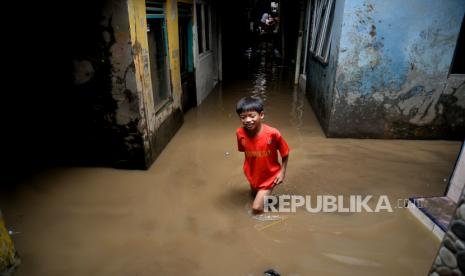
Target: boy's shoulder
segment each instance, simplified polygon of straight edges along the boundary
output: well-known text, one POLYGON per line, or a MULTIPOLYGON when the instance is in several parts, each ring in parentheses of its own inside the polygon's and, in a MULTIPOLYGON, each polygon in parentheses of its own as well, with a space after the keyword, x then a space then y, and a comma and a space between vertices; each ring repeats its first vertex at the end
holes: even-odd
MULTIPOLYGON (((279 130, 266 124, 262 124, 263 129, 262 130, 264 134, 269 135, 280 135, 280 134, 279 130)), ((242 127, 240 127, 236 129, 236 134, 239 136, 246 136, 246 130, 242 127)))
POLYGON ((266 124, 263 124, 264 129, 263 129, 266 133, 271 134, 280 134, 279 130, 266 124))

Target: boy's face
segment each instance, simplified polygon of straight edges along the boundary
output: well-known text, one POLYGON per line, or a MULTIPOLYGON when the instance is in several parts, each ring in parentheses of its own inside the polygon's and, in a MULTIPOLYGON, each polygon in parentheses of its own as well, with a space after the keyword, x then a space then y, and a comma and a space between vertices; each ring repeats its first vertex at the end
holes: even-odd
POLYGON ((252 132, 258 130, 261 125, 261 119, 262 121, 264 117, 264 113, 263 111, 259 113, 256 111, 248 111, 240 114, 239 117, 243 126, 247 131, 251 131, 252 132))

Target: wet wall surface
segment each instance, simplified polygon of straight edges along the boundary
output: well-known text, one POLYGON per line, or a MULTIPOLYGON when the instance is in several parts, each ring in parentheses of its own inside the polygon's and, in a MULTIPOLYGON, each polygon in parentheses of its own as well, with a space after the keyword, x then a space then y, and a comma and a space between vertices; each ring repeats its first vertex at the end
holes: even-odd
POLYGON ((465 127, 464 116, 465 101, 464 78, 459 76, 449 76, 451 66, 464 11, 464 1, 439 2, 410 0, 406 1, 349 1, 336 3, 331 54, 327 65, 323 65, 315 60, 310 60, 308 72, 309 88, 308 94, 327 135, 331 137, 429 139, 453 139, 462 140, 465 127))
POLYGON ((393 202, 415 196, 430 196, 443 194, 461 144, 453 141, 428 141, 329 139, 325 137, 304 94, 290 85, 291 74, 281 67, 258 57, 253 68, 241 71, 237 78, 223 83, 197 108, 192 109, 185 115, 185 123, 148 171, 131 171, 101 168, 50 169, 37 174, 21 184, 1 192, 0 205, 9 228, 18 233, 12 236, 23 263, 16 275, 262 275, 266 269, 273 268, 284 275, 423 275, 429 271, 440 242, 404 209, 394 208, 393 213, 309 213, 304 210, 293 213, 279 214, 280 219, 275 221, 259 221, 250 216, 251 199, 248 185, 242 171, 243 154, 237 152, 235 130, 240 124, 234 109, 237 99, 247 95, 257 95, 265 100, 265 122, 279 129, 291 148, 287 176, 284 183, 274 190, 274 194, 321 195, 387 195, 393 202))

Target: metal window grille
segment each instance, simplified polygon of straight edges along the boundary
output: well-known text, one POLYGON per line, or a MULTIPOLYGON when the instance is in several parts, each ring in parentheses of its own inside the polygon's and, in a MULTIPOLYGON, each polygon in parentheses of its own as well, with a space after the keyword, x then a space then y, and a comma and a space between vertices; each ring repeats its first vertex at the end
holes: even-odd
POLYGON ((331 38, 331 34, 332 24, 334 15, 334 8, 335 0, 311 0, 311 27, 310 25, 311 32, 309 46, 310 53, 322 63, 327 64, 328 60, 331 38))

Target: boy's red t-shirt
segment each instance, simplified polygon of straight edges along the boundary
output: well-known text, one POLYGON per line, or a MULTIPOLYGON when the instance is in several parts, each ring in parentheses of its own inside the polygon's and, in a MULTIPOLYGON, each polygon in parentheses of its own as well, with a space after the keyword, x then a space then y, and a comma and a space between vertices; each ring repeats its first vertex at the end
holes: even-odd
POLYGON ((252 188, 259 190, 267 190, 273 188, 273 181, 280 172, 281 166, 278 160, 277 150, 283 158, 289 154, 290 149, 278 130, 262 123, 262 131, 253 137, 249 136, 244 128, 238 128, 236 132, 238 146, 238 150, 245 153, 245 159, 243 168, 246 176, 252 188))

